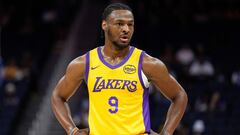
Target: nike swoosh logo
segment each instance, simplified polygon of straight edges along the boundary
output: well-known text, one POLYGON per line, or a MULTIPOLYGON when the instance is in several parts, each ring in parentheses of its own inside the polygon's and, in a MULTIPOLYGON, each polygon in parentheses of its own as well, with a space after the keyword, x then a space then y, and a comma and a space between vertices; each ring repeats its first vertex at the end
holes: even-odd
POLYGON ((93 70, 99 67, 99 64, 98 66, 92 67, 91 66, 91 70, 93 70))

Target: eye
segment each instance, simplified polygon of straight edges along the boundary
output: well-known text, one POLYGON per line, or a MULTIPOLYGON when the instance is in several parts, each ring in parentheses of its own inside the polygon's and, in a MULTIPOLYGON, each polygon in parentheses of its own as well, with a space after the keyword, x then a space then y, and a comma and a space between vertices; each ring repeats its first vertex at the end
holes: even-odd
POLYGON ((128 26, 133 26, 133 23, 129 23, 128 26))
POLYGON ((118 26, 123 26, 123 23, 117 23, 118 26))

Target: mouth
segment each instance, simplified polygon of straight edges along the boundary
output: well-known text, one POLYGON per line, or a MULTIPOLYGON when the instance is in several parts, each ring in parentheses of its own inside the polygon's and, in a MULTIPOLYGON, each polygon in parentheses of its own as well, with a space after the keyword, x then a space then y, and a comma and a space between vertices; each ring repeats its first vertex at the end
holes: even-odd
POLYGON ((129 37, 125 35, 124 36, 120 36, 120 40, 123 42, 128 42, 129 41, 129 37))

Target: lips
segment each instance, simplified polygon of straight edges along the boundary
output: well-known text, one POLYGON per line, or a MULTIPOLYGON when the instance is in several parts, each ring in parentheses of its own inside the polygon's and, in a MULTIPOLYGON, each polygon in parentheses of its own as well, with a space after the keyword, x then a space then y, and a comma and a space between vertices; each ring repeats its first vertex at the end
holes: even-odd
POLYGON ((120 36, 120 40, 123 42, 127 42, 129 39, 130 38, 126 35, 122 35, 124 36, 120 36))

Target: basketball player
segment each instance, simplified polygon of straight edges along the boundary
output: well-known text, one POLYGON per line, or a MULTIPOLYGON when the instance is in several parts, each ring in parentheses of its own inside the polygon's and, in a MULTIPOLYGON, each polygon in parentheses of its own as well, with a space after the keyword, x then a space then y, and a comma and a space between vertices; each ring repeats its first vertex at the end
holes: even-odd
POLYGON ((171 101, 171 103, 164 126, 160 134, 163 135, 172 135, 179 123, 184 113, 187 103, 187 96, 184 90, 180 85, 168 72, 165 65, 159 60, 150 56, 143 51, 129 45, 134 31, 134 19, 132 11, 127 5, 116 3, 106 7, 103 13, 102 24, 102 28, 104 32, 105 40, 105 44, 92 50, 81 56, 73 60, 68 66, 65 74, 58 83, 52 95, 52 108, 58 120, 66 131, 68 135, 84 135, 88 134, 95 135, 138 135, 157 134, 150 129, 150 122, 148 98, 148 92, 149 82, 153 83, 159 90, 163 94, 171 101), (67 102, 77 89, 83 80, 87 83, 89 95, 89 129, 80 130, 74 125, 67 102))

